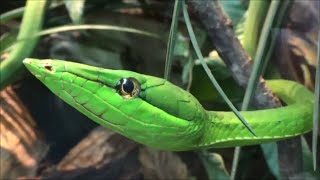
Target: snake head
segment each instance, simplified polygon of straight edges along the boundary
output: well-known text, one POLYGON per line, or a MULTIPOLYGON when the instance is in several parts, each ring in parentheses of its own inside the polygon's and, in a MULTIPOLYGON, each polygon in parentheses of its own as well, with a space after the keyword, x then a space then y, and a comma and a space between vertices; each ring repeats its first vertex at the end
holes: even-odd
POLYGON ((136 141, 159 149, 176 150, 180 148, 187 149, 186 145, 193 145, 201 135, 200 133, 201 125, 200 121, 206 119, 206 115, 205 111, 196 99, 189 93, 163 79, 155 77, 124 70, 110 70, 71 62, 56 60, 48 60, 26 59, 23 62, 29 71, 49 88, 56 95, 91 119, 104 126, 110 128, 119 133, 136 141))

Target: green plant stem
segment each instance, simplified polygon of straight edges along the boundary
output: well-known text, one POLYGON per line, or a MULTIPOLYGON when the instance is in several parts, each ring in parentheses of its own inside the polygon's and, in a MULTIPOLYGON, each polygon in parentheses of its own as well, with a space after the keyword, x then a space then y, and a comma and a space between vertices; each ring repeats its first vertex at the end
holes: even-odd
POLYGON ((318 137, 319 129, 320 107, 320 65, 320 32, 319 30, 318 39, 317 62, 315 84, 315 103, 314 107, 313 124, 312 146, 313 161, 313 165, 314 171, 316 171, 317 165, 317 151, 318 137))
POLYGON ((177 32, 179 16, 181 11, 182 5, 182 1, 180 0, 175 0, 175 2, 173 16, 170 31, 169 36, 167 48, 166 59, 165 71, 164 75, 164 79, 168 79, 167 80, 170 78, 170 74, 172 65, 174 50, 177 36, 177 32))
MULTIPOLYGON (((15 47, 10 54, 8 58, 2 61, 0 65, 0 71, 1 75, 0 84, 0 89, 3 89, 17 78, 17 74, 20 72, 23 67, 22 60, 25 58, 30 56, 39 39, 38 36, 27 41, 20 41, 15 47)), ((22 40, 20 39, 28 38, 29 36, 38 32, 41 30, 46 8, 47 2, 46 0, 39 1, 27 0, 26 6, 17 40, 22 40)))
MULTIPOLYGON (((33 39, 33 37, 41 36, 50 34, 55 33, 70 31, 79 30, 90 30, 88 29, 95 30, 110 30, 126 32, 144 35, 147 36, 154 38, 159 38, 157 39, 161 38, 156 34, 145 31, 132 28, 123 27, 119 26, 109 25, 91 24, 82 24, 80 25, 66 25, 58 27, 56 27, 44 30, 34 34, 35 35, 31 35, 33 39)), ((23 39, 24 40, 27 38, 23 39)))
MULTIPOLYGON (((0 17, 0 24, 3 24, 11 20, 16 18, 20 18, 24 13, 25 11, 25 7, 19 7, 21 8, 17 8, 1 14, 0 17)), ((60 6, 64 4, 64 2, 60 2, 56 3, 51 3, 50 5, 50 9, 52 9, 60 6)))
POLYGON ((249 4, 247 18, 245 22, 244 31, 243 46, 247 52, 252 57, 255 55, 258 42, 259 34, 267 13, 268 7, 270 3, 270 2, 265 0, 261 0, 257 1, 254 0, 249 2, 249 4))
MULTIPOLYGON (((243 111, 247 111, 251 99, 258 85, 262 67, 266 63, 262 62, 266 60, 263 56, 267 45, 267 41, 270 35, 270 29, 272 29, 272 25, 274 21, 275 16, 279 7, 280 1, 273 0, 270 5, 264 24, 262 28, 260 37, 258 43, 257 50, 256 54, 254 50, 255 50, 256 39, 255 37, 258 37, 258 27, 252 28, 250 33, 254 33, 256 34, 249 34, 249 33, 244 35, 244 47, 251 55, 255 54, 253 67, 245 93, 244 98, 241 109, 243 111), (246 38, 248 37, 252 37, 254 38, 246 38)), ((241 148, 236 146, 234 156, 231 173, 231 180, 235 179, 235 176, 239 161, 240 152, 241 148)), ((250 1, 251 13, 258 13, 252 10, 254 5, 264 5, 261 1, 250 1)), ((249 21, 255 21, 258 19, 248 19, 246 26, 248 26, 252 24, 257 25, 249 21)), ((249 17, 256 16, 258 14, 249 14, 249 17)), ((258 6, 257 10, 264 7, 258 6)), ((262 13, 260 16, 264 16, 262 13)), ((249 9, 250 11, 250 6, 249 9)))
POLYGON ((5 23, 10 20, 16 18, 21 17, 23 15, 25 8, 26 7, 20 7, 4 13, 0 15, 0 22, 1 24, 5 23))
POLYGON ((273 53, 274 47, 276 43, 279 32, 279 30, 277 29, 281 28, 281 25, 283 21, 287 14, 288 10, 291 5, 290 1, 289 0, 285 0, 281 2, 281 8, 278 9, 278 13, 273 27, 274 30, 270 30, 272 31, 269 44, 268 43, 268 47, 263 56, 265 57, 265 64, 261 67, 262 69, 261 71, 263 75, 264 74, 267 67, 267 65, 273 53))
POLYGON ((237 173, 237 168, 239 163, 239 159, 241 151, 241 147, 235 147, 233 159, 232 164, 230 176, 230 180, 234 180, 235 179, 236 171, 237 173))
POLYGON ((251 99, 256 89, 258 82, 258 80, 261 74, 261 67, 264 63, 265 58, 263 57, 265 49, 266 49, 268 37, 270 36, 270 29, 272 29, 272 25, 274 20, 274 18, 281 2, 277 0, 273 0, 270 5, 267 16, 262 29, 261 34, 258 45, 256 54, 254 58, 254 63, 251 75, 250 76, 247 88, 245 93, 244 98, 241 109, 246 111, 248 107, 251 99))

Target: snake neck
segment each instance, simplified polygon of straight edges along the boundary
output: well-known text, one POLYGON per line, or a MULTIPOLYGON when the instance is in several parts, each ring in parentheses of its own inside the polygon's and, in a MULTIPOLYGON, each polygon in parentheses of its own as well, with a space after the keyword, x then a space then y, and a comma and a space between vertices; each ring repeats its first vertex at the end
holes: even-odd
POLYGON ((202 138, 198 141, 197 148, 208 148, 213 147, 217 148, 228 147, 252 145, 271 142, 288 138, 306 133, 312 129, 313 99, 313 94, 301 85, 290 81, 276 80, 268 83, 272 90, 277 95, 284 101, 287 103, 287 106, 273 109, 250 111, 243 111, 241 113, 246 120, 255 131, 258 136, 253 136, 245 127, 241 122, 234 114, 233 112, 207 111, 208 116, 208 120, 204 122, 204 129, 202 138))

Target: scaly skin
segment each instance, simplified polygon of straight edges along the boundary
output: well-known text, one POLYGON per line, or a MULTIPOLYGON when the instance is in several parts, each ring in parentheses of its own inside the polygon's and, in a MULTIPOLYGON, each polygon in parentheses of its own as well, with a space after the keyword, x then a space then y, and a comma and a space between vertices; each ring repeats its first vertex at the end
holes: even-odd
POLYGON ((279 80, 274 80, 266 82, 272 91, 289 105, 281 108, 246 112, 241 112, 245 118, 255 131, 258 136, 253 136, 236 117, 232 112, 206 111, 201 105, 191 94, 163 79, 128 71, 104 69, 71 62, 56 60, 48 60, 26 59, 24 63, 30 72, 46 85, 56 95, 85 115, 96 122, 142 144, 160 149, 178 151, 216 147, 228 147, 250 145, 270 142, 295 136, 308 132, 312 129, 313 94, 301 85, 291 81, 279 80), (117 93, 114 88, 118 81, 125 77, 134 77, 140 82, 142 90, 137 98, 125 99, 117 93))

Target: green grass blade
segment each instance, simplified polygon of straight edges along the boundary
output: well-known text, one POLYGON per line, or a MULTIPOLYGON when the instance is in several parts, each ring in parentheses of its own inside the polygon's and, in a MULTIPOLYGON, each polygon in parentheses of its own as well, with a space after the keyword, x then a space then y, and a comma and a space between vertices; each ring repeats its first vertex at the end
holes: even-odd
POLYGON ((68 31, 81 30, 109 30, 127 32, 132 33, 139 34, 155 38, 160 38, 158 35, 145 31, 132 28, 123 27, 110 25, 106 25, 90 24, 84 24, 80 25, 67 25, 59 27, 52 28, 45 30, 42 31, 34 35, 37 36, 41 36, 50 34, 55 33, 68 31))
MULTIPOLYGON (((143 35, 154 38, 160 39, 160 37, 156 34, 132 28, 121 27, 117 26, 105 25, 90 25, 86 24, 88 25, 74 25, 64 26, 53 28, 38 32, 33 34, 31 33, 27 36, 22 37, 17 39, 19 39, 16 43, 25 45, 31 42, 31 40, 40 36, 48 35, 49 34, 68 31, 79 30, 89 29, 100 30, 110 30, 126 32, 138 34, 143 35)), ((18 62, 22 59, 21 57, 17 58, 15 57, 18 56, 22 56, 22 54, 25 59, 26 48, 19 46, 21 48, 16 48, 20 51, 19 52, 17 51, 18 54, 14 56, 11 56, 11 59, 6 60, 2 62, 0 67, 1 71, 1 78, 0 89, 4 88, 4 87, 10 83, 12 75, 15 69, 16 72, 18 68, 19 67, 23 64, 18 62), (13 62, 12 58, 14 58, 17 62, 13 62), (16 68, 14 69, 9 66, 13 66, 16 68), (16 64, 19 63, 19 66, 18 65, 14 66, 14 64, 16 64)), ((32 47, 30 45, 28 47, 32 47)))
POLYGON ((236 147, 234 151, 234 154, 232 164, 230 176, 230 180, 234 180, 235 179, 236 171, 237 173, 237 168, 239 163, 239 159, 241 151, 241 147, 236 147))
POLYGON ((22 38, 16 41, 14 45, 18 43, 27 41, 34 38, 41 36, 43 36, 55 33, 70 31, 81 30, 108 30, 126 32, 133 33, 143 35, 154 38, 161 39, 159 38, 161 37, 154 33, 152 33, 145 31, 132 28, 123 27, 110 25, 87 24, 86 24, 81 24, 83 25, 66 25, 43 30, 30 36, 26 38, 22 38))
POLYGON ((288 0, 283 0, 285 1, 282 1, 280 6, 281 6, 278 10, 277 16, 276 16, 274 24, 274 29, 272 29, 272 31, 269 44, 268 47, 268 49, 264 55, 265 59, 266 59, 265 63, 262 67, 262 71, 261 69, 262 74, 264 74, 269 60, 273 54, 273 50, 274 46, 276 43, 281 25, 288 12, 288 10, 292 4, 293 3, 288 0))
MULTIPOLYGON (((1 14, 0 17, 0 24, 3 24, 13 19, 22 17, 23 14, 25 10, 25 7, 19 7, 21 8, 17 8, 6 12, 1 14)), ((51 3, 49 9, 52 9, 60 6, 63 5, 63 2, 58 2, 56 3, 51 3)))
POLYGON ((235 107, 226 95, 216 80, 212 74, 203 57, 196 39, 191 23, 187 10, 187 8, 183 0, 183 13, 185 21, 188 31, 192 44, 199 59, 204 69, 212 83, 222 97, 230 108, 244 125, 254 136, 255 134, 255 132, 254 131, 235 107))
POLYGON ((84 9, 85 0, 69 1, 71 0, 64 0, 65 5, 68 11, 70 17, 75 24, 80 24, 82 20, 82 17, 84 9))
POLYGON ((177 36, 177 32, 179 16, 181 11, 182 5, 182 1, 180 0, 176 0, 175 3, 174 8, 172 21, 170 30, 168 42, 167 46, 166 61, 165 68, 164 79, 167 79, 167 81, 170 77, 171 68, 172 64, 175 45, 177 36))
MULTIPOLYGON (((245 93, 241 109, 243 111, 247 110, 250 103, 250 101, 257 87, 259 78, 261 75, 264 64, 266 64, 267 59, 263 57, 265 53, 265 50, 267 46, 267 41, 271 34, 270 30, 274 21, 275 16, 279 8, 280 2, 281 1, 273 0, 270 5, 265 21, 262 28, 260 37, 258 43, 257 50, 255 53, 253 52, 249 52, 252 54, 255 54, 253 67, 245 93)), ((229 179, 233 180, 235 177, 239 161, 239 157, 241 149, 240 147, 236 147, 234 153, 233 164, 232 162, 231 178, 229 179)), ((256 42, 246 42, 245 46, 246 45, 249 45, 254 46, 251 44, 256 42)), ((253 41, 256 39, 250 39, 253 41)), ((251 50, 253 49, 248 48, 251 50)))
POLYGON ((0 24, 4 24, 6 22, 11 20, 12 19, 17 18, 22 16, 25 10, 25 7, 19 7, 21 8, 17 8, 6 12, 1 14, 0 17, 0 24))
POLYGON ((0 54, 2 54, 6 52, 8 53, 13 48, 14 48, 13 44, 14 45, 17 38, 17 33, 15 32, 7 32, 9 33, 5 33, 0 36, 0 45, 1 43, 0 50, 0 54))
POLYGON ((71 31, 82 30, 107 30, 116 31, 125 32, 143 35, 153 38, 160 39, 160 36, 154 33, 149 32, 132 28, 123 27, 119 26, 109 25, 89 24, 84 24, 80 25, 67 25, 51 28, 44 30, 29 36, 28 38, 22 38, 15 43, 26 41, 39 36, 43 36, 55 33, 71 31))
POLYGON ((270 29, 272 28, 273 21, 280 4, 281 1, 275 0, 273 0, 270 5, 266 19, 261 32, 261 36, 260 36, 256 54, 255 55, 254 59, 254 63, 251 75, 250 76, 248 84, 241 109, 246 111, 248 107, 251 99, 256 89, 261 72, 262 67, 264 64, 266 59, 263 57, 265 49, 266 49, 268 37, 269 37, 271 33, 270 29))
POLYGON ((250 1, 249 4, 247 17, 244 23, 244 30, 245 34, 249 34, 243 37, 243 46, 246 50, 248 54, 252 57, 255 55, 258 42, 259 38, 259 33, 263 25, 264 20, 265 20, 268 9, 268 8, 270 1, 250 1))
POLYGON ((15 43, 17 43, 25 41, 41 36, 43 36, 55 33, 70 31, 81 30, 108 30, 126 32, 133 33, 143 35, 154 38, 161 39, 159 38, 161 37, 154 33, 152 33, 145 31, 132 28, 123 27, 111 25, 88 24, 87 24, 84 24, 80 25, 66 25, 43 30, 39 32, 29 36, 28 38, 22 38, 16 41, 15 43))
POLYGON ((313 161, 313 165, 314 171, 316 171, 317 165, 317 149, 318 139, 319 129, 320 107, 320 65, 320 30, 319 32, 318 39, 317 62, 315 84, 315 103, 314 107, 313 124, 312 146, 313 161))
POLYGON ((313 162, 313 155, 311 149, 310 149, 306 139, 304 136, 301 136, 301 145, 303 157, 303 167, 304 171, 305 179, 320 179, 320 171, 314 171, 313 162))
POLYGON ((278 148, 277 143, 269 143, 265 144, 262 144, 260 145, 264 155, 266 162, 269 167, 270 170, 275 177, 275 178, 280 180, 281 178, 279 163, 278 161, 279 157, 278 148))

